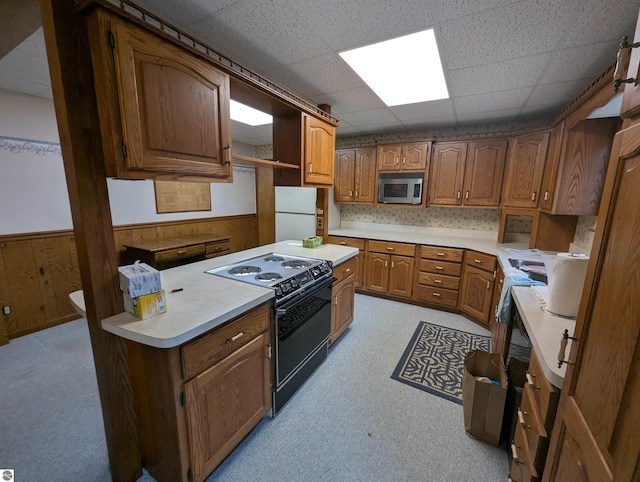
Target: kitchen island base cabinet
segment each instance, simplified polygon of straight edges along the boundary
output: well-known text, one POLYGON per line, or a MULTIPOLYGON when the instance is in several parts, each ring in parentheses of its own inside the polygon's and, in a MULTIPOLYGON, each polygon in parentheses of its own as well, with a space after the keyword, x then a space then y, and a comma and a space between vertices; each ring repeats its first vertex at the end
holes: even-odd
POLYGON ((267 302, 181 346, 163 349, 126 341, 127 353, 131 376, 143 465, 157 481, 203 481, 271 409, 271 381, 270 336, 271 302, 267 302))
POLYGON ((333 303, 331 325, 331 337, 329 343, 330 346, 338 339, 349 326, 354 318, 354 301, 356 282, 356 273, 357 261, 355 257, 335 267, 333 271, 336 279, 332 288, 332 295, 333 303))

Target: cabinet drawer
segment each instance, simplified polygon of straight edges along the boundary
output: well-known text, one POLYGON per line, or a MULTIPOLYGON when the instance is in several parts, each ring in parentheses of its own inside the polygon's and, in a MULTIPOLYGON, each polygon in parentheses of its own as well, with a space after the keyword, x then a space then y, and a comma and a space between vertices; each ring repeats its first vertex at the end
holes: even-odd
POLYGON ((156 262, 163 262, 185 258, 202 255, 205 253, 205 248, 203 244, 196 244, 198 245, 193 245, 174 249, 157 252, 153 255, 156 262))
POLYGON ((411 244, 398 243, 392 242, 379 241, 369 240, 368 243, 368 247, 370 252, 374 252, 394 254, 414 257, 415 253, 415 245, 411 244))
POLYGON ((213 242, 205 244, 205 258, 211 258, 219 256, 230 253, 230 243, 229 239, 213 242))
POLYGON ((416 296, 417 300, 453 307, 457 306, 458 296, 458 291, 445 289, 429 286, 417 285, 417 292, 416 296))
POLYGON ((541 418, 547 431, 550 432, 553 426, 558 403, 559 393, 557 389, 548 381, 543 372, 534 350, 531 352, 531 358, 529 368, 527 372, 527 382, 530 386, 532 395, 539 412, 541 418))
POLYGON ((271 303, 267 302, 231 322, 184 345, 181 349, 183 378, 188 379, 214 364, 261 333, 269 329, 271 303))
POLYGON ((432 273, 441 274, 452 276, 460 276, 461 270, 461 264, 448 262, 443 262, 432 260, 420 259, 420 271, 424 271, 432 273))
POLYGON ((334 283, 335 284, 349 276, 356 273, 357 263, 356 256, 349 259, 338 265, 333 268, 333 273, 336 280, 334 283))
POLYGON ((458 277, 435 274, 436 273, 419 272, 419 284, 448 289, 455 290, 459 289, 460 278, 458 277))
POLYGON ((508 449, 511 450, 513 458, 511 469, 511 474, 512 480, 527 480, 525 481, 537 480, 538 473, 534 466, 533 467, 532 456, 527 441, 525 432, 521 425, 517 424, 515 428, 514 437, 512 444, 508 449))
POLYGON ((493 272, 495 268, 496 260, 495 256, 486 254, 471 250, 467 250, 465 257, 465 262, 467 265, 474 266, 486 271, 493 272))
POLYGON ((453 262, 462 262, 464 251, 463 249, 451 248, 440 247, 434 246, 421 246, 421 258, 433 259, 446 261, 453 262))
POLYGON ((354 238, 335 236, 328 236, 328 244, 334 244, 341 245, 358 248, 360 250, 364 250, 365 246, 365 239, 354 238))
POLYGON ((528 448, 531 455, 532 464, 538 471, 542 471, 546 457, 549 441, 545 427, 543 425, 532 397, 532 389, 527 385, 525 385, 520 408, 518 412, 518 422, 523 429, 525 434, 528 448))

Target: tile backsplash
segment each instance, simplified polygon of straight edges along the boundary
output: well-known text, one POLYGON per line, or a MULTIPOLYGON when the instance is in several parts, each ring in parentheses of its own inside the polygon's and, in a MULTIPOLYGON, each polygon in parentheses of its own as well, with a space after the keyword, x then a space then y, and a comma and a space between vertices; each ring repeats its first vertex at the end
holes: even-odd
MULTIPOLYGON (((430 207, 422 209, 416 208, 376 207, 371 205, 341 204, 341 221, 414 226, 487 231, 499 231, 500 210, 492 209, 467 209, 440 207, 430 207)), ((517 233, 529 233, 531 229, 531 223, 521 219, 515 219, 507 225, 507 231, 517 233)))
POLYGON ((579 216, 574 237, 573 244, 584 250, 585 253, 589 253, 593 242, 597 220, 597 216, 579 216))

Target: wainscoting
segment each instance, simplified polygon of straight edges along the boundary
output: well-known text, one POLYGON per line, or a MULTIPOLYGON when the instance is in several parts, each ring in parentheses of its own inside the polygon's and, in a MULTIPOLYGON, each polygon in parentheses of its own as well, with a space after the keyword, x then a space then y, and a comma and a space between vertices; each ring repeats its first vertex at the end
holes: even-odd
MULTIPOLYGON (((68 294, 81 288, 78 259, 73 230, 43 232, 0 236, 0 307, 10 306, 11 314, 0 314, 0 345, 5 344, 11 339, 79 318, 69 302, 68 294)), ((122 244, 133 241, 150 240, 200 233, 213 234, 230 237, 231 253, 258 246, 257 215, 246 215, 118 226, 114 228, 116 249, 119 255, 124 249, 122 244)))

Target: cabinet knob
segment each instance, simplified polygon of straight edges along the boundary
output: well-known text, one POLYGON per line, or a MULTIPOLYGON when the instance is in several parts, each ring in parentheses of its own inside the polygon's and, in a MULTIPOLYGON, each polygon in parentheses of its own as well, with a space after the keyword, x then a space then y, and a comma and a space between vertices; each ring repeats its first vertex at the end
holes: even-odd
POLYGON ((396 165, 399 165, 399 158, 396 158, 396 165))
POLYGON ((227 339, 226 342, 229 343, 237 341, 239 339, 244 336, 244 332, 239 332, 234 336, 230 338, 227 339))
POLYGON ((403 167, 406 163, 406 159, 407 158, 403 157, 403 167))
POLYGON ((461 199, 461 191, 457 191, 457 199, 461 199))
POLYGON ((309 165, 309 169, 308 173, 311 174, 313 173, 312 166, 312 162, 310 162, 309 165))
POLYGON ((392 251, 394 251, 394 248, 392 247, 387 247, 387 250, 392 251))
POLYGON ((350 190, 350 192, 349 196, 352 197, 353 195, 353 190, 350 190))
POLYGON ((348 268, 344 270, 343 273, 345 273, 345 274, 350 272, 351 270, 351 268, 348 268))
POLYGON ((386 260, 385 262, 385 267, 389 266, 388 265, 388 263, 386 260))
POLYGON ((523 412, 519 409, 518 408, 517 414, 519 422, 522 428, 526 430, 532 428, 528 425, 526 423, 524 416, 526 412, 523 412))
POLYGON ((179 250, 177 253, 180 255, 186 254, 187 252, 187 250, 179 250))
POLYGON ((347 243, 343 241, 340 241, 340 245, 346 245, 347 243))
POLYGON ((434 283, 441 284, 442 282, 442 280, 438 279, 434 279, 434 281, 433 279, 434 283))
POLYGON ((359 197, 358 190, 355 191, 355 196, 356 198, 359 197))
POLYGON ((544 201, 548 201, 549 199, 549 192, 547 191, 545 191, 544 196, 544 201))
POLYGON ((431 294, 435 297, 441 297, 441 294, 439 293, 434 292, 431 294))
POLYGON ((445 269, 441 266, 435 266, 435 269, 438 270, 442 270, 445 269))
POLYGON ((469 198, 469 191, 466 191, 465 198, 467 201, 469 198))
POLYGON ((525 462, 520 461, 518 456, 518 452, 517 450, 518 448, 515 443, 512 443, 511 446, 512 455, 513 459, 513 462, 517 464, 522 464, 525 462))
POLYGON ((482 264, 482 261, 478 259, 474 259, 474 262, 477 264, 482 264))
POLYGON ((531 389, 540 389, 540 387, 536 386, 533 380, 534 376, 527 372, 525 376, 528 383, 531 389))
POLYGON ((445 255, 445 253, 443 252, 439 252, 438 251, 437 256, 444 257, 445 255))
POLYGON ((531 201, 535 201, 536 199, 536 194, 538 193, 534 192, 533 192, 531 197, 531 201))

